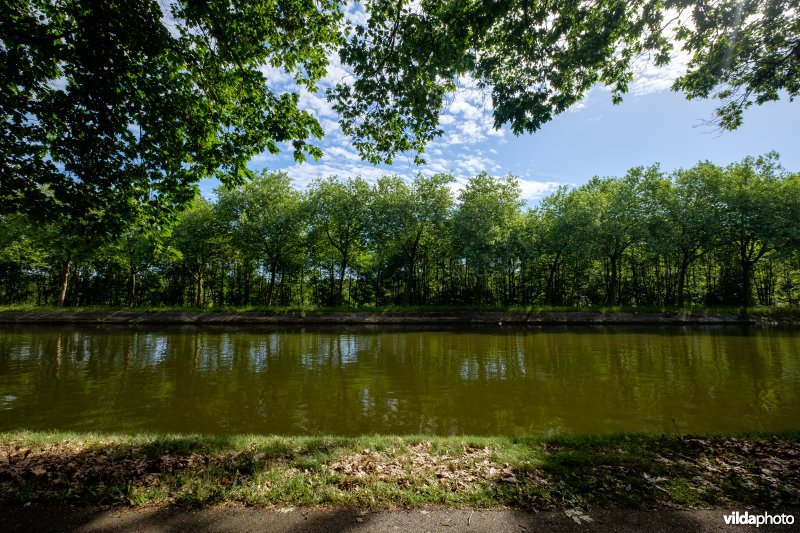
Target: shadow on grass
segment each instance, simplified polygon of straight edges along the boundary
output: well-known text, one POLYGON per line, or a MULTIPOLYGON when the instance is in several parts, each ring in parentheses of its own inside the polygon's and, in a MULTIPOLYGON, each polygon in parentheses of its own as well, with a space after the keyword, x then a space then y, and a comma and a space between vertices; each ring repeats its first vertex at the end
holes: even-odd
POLYGON ((84 441, 73 435, 24 434, 0 438, 0 504, 16 508, 29 504, 120 505, 124 506, 175 505, 192 508, 230 502, 261 506, 344 505, 353 507, 390 505, 505 506, 522 510, 577 508, 589 506, 773 508, 800 505, 800 439, 797 433, 771 437, 757 436, 702 437, 616 436, 587 438, 521 439, 453 437, 213 437, 189 436, 88 438, 84 441))

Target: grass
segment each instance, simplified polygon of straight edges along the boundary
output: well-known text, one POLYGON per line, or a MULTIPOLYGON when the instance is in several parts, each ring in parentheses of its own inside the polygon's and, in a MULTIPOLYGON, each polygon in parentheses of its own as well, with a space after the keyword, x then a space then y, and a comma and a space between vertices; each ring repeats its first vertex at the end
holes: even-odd
POLYGON ((800 497, 800 434, 713 436, 659 436, 637 435, 514 439, 502 437, 364 436, 356 438, 256 436, 207 437, 196 435, 120 435, 25 431, 0 434, 0 505, 23 505, 29 502, 130 505, 199 505, 230 502, 258 505, 418 506, 481 507, 506 506, 529 509, 545 509, 591 505, 659 506, 678 507, 799 505, 800 497))
MULTIPOLYGON (((211 306, 205 307, 149 306, 135 307, 103 306, 79 306, 71 307, 39 306, 28 304, 0 306, 0 312, 30 312, 34 311, 57 312, 109 312, 118 311, 154 313, 161 312, 204 312, 237 313, 257 312, 278 314, 283 313, 313 313, 354 312, 377 313, 474 312, 501 312, 526 313, 571 312, 612 313, 624 312, 629 313, 713 313, 740 314, 745 310, 740 307, 717 307, 695 306, 678 307, 662 306, 483 306, 457 305, 393 306, 346 306, 334 307, 312 306, 211 306)), ((768 307, 758 306, 746 309, 749 314, 770 316, 779 315, 800 315, 800 306, 784 306, 768 307)))

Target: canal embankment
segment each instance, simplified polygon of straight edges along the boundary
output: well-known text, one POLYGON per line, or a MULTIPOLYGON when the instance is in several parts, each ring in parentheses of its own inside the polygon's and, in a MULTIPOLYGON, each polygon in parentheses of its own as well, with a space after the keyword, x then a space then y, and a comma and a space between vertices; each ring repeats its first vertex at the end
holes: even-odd
POLYGON ((490 311, 371 312, 367 311, 341 312, 226 312, 204 311, 144 311, 27 310, 23 311, 0 311, 0 324, 134 324, 157 325, 175 324, 198 325, 352 325, 511 325, 528 326, 563 325, 800 325, 800 313, 778 313, 672 312, 622 312, 544 311, 540 312, 490 311))

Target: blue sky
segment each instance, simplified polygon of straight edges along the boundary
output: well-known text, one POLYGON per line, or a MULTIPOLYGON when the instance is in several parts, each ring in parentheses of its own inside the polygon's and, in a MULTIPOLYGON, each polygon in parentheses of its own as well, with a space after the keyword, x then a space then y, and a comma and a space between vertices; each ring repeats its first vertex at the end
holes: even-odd
MULTIPOLYGON (((392 166, 374 166, 361 160, 339 128, 337 115, 324 97, 323 89, 348 76, 346 69, 332 56, 328 74, 315 95, 299 89, 287 73, 270 67, 263 68, 265 76, 276 90, 301 91, 301 107, 316 115, 326 132, 325 138, 318 143, 325 155, 318 161, 296 165, 287 146, 277 157, 267 153, 254 157, 250 166, 254 169, 286 170, 298 187, 305 188, 314 178, 335 175, 342 177, 360 176, 371 182, 384 174, 395 174, 409 178, 419 173, 449 172, 457 178, 453 188, 459 189, 468 178, 484 170, 494 175, 512 174, 519 177, 524 199, 531 205, 561 184, 578 185, 595 176, 621 176, 631 167, 659 163, 665 171, 690 166, 703 159, 724 165, 739 160, 748 155, 759 155, 774 150, 780 152, 782 165, 790 171, 800 171, 800 102, 779 101, 752 108, 745 113, 743 126, 733 132, 723 132, 703 123, 714 116, 715 100, 688 101, 668 88, 683 69, 687 58, 676 52, 670 65, 660 68, 644 63, 637 66, 630 92, 619 105, 612 105, 610 93, 601 86, 594 87, 582 102, 553 120, 536 133, 516 137, 506 130, 497 131, 492 128, 491 99, 467 80, 459 91, 449 97, 442 115, 443 136, 428 146, 425 166, 414 166, 412 157, 399 156, 392 166)), ((209 196, 219 183, 209 180, 200 184, 203 194, 209 196)))

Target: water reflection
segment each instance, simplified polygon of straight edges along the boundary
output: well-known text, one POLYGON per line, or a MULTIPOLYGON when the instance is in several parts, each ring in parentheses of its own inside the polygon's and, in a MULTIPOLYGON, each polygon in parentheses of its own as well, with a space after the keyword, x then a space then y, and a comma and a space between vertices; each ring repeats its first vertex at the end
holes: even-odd
POLYGON ((479 434, 582 433, 642 431, 674 432, 673 418, 682 432, 798 429, 800 417, 800 333, 788 330, 712 328, 537 330, 514 329, 474 330, 346 329, 225 330, 106 328, 82 329, 18 328, 0 330, 0 431, 19 428, 166 432, 324 434, 398 433, 479 434))

